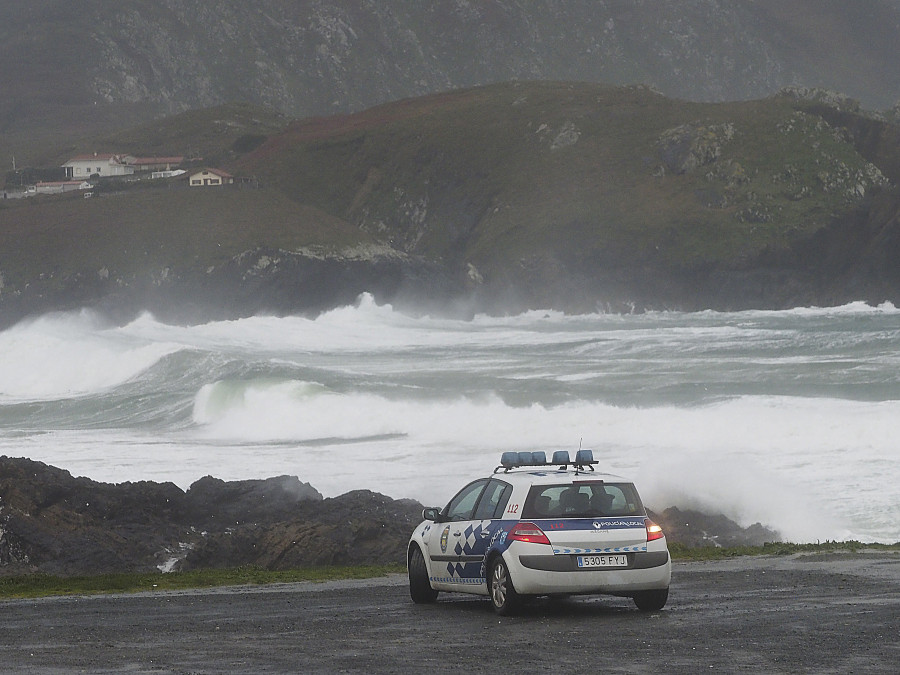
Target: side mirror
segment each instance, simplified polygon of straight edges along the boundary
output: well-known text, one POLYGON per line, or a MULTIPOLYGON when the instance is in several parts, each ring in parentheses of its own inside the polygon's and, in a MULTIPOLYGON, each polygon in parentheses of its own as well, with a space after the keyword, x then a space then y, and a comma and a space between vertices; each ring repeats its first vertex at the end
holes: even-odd
POLYGON ((428 521, 439 522, 440 514, 440 509, 436 507, 428 507, 423 510, 423 519, 428 521))

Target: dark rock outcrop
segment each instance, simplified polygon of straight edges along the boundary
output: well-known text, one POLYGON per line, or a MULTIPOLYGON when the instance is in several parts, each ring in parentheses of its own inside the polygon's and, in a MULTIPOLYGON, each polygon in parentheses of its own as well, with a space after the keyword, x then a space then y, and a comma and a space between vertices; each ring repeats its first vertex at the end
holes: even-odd
POLYGON ((778 533, 757 523, 745 528, 740 527, 733 521, 722 515, 710 515, 692 510, 681 510, 676 507, 670 507, 659 513, 651 513, 651 518, 661 526, 666 534, 668 541, 691 547, 705 547, 760 546, 766 543, 780 541, 778 533))
POLYGON ((66 471, 29 460, 1 457, 0 462, 0 568, 9 573, 40 572, 52 574, 91 574, 151 568, 157 552, 184 538, 185 528, 179 522, 185 494, 174 484, 145 482, 111 485, 73 477, 66 471))
POLYGON ((451 271, 422 259, 391 251, 364 256, 322 255, 261 247, 246 251, 217 267, 179 273, 167 268, 164 278, 132 279, 114 278, 98 279, 79 274, 52 280, 38 280, 14 291, 4 290, 0 273, 0 331, 30 315, 92 307, 115 320, 128 321, 139 311, 149 311, 162 321, 188 324, 247 316, 261 313, 314 315, 337 307, 351 305, 364 293, 369 293, 379 302, 389 302, 401 307, 420 308, 432 306, 446 307, 463 293, 463 284, 451 271))
POLYGON ((368 491, 356 491, 328 500, 308 484, 292 476, 227 482, 208 476, 197 481, 185 492, 173 484, 148 482, 109 484, 72 476, 69 472, 27 459, 0 457, 0 575, 39 573, 67 575, 254 565, 274 569, 323 564, 369 564, 401 562, 409 533, 420 518, 422 506, 411 500, 396 500, 368 491))
POLYGON ((299 503, 290 517, 210 533, 185 557, 185 565, 190 568, 231 567, 237 565, 254 565, 269 569, 286 569, 311 565, 329 565, 403 562, 406 543, 412 530, 421 519, 422 505, 410 500, 394 500, 383 495, 366 491, 354 491, 334 498, 299 503))
POLYGON ((207 475, 192 484, 182 500, 183 508, 180 517, 196 528, 206 530, 216 530, 254 523, 288 519, 295 513, 298 506, 306 502, 322 502, 323 496, 307 483, 301 483, 295 476, 282 476, 261 480, 226 482, 207 475))
MULTIPOLYGON (((0 576, 42 573, 66 576, 124 572, 165 571, 250 565, 272 570, 321 565, 402 563, 409 535, 421 517, 422 505, 412 500, 396 500, 371 491, 359 490, 326 500, 310 485, 292 476, 228 482, 211 477, 201 478, 185 492, 173 484, 147 482, 108 484, 73 476, 67 471, 27 459, 0 457, 0 576)), ((726 518, 671 508, 654 516, 666 531, 670 541, 693 546, 728 546, 777 540, 777 534, 758 525, 744 529, 726 518)))

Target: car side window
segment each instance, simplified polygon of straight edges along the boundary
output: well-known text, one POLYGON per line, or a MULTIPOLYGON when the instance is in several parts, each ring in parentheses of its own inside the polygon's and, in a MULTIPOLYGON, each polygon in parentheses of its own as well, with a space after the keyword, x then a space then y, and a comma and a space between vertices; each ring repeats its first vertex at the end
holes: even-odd
POLYGON ((471 520, 478 500, 487 482, 487 479, 482 479, 469 484, 453 497, 446 507, 444 515, 446 520, 455 521, 471 520))
POLYGON ((474 517, 475 520, 487 520, 501 518, 512 490, 511 485, 492 478, 485 490, 477 507, 474 517))

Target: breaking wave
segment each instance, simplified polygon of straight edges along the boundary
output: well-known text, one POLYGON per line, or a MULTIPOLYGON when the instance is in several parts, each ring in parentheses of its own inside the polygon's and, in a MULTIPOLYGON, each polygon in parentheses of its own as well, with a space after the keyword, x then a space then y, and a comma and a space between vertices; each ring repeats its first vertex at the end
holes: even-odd
POLYGON ((0 453, 41 460, 101 481, 171 480, 185 487, 206 473, 229 480, 295 473, 328 496, 362 488, 439 505, 466 481, 493 469, 504 450, 593 449, 605 470, 635 478, 648 505, 719 511, 745 525, 759 522, 796 541, 855 538, 872 541, 900 541, 900 470, 893 461, 896 419, 900 418, 900 312, 891 304, 773 311, 570 315, 547 311, 465 320, 406 315, 363 295, 358 303, 311 318, 262 316, 190 326, 165 325, 146 313, 123 326, 111 325, 89 311, 49 314, 0 332, 0 453))

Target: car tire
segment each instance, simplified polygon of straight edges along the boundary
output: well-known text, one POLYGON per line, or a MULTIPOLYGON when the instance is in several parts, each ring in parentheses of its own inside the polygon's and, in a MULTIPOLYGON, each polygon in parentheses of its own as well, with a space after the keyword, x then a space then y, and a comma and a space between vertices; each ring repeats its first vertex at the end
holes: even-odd
POLYGON ((669 588, 659 589, 639 592, 634 594, 633 599, 638 609, 643 612, 648 612, 661 610, 667 602, 669 588))
POLYGON ((498 556, 491 565, 488 585, 489 596, 494 609, 497 614, 503 616, 511 615, 519 608, 521 599, 515 589, 507 566, 503 558, 498 556))
POLYGON ((408 571, 410 596, 413 601, 418 604, 425 604, 435 602, 438 596, 438 592, 431 587, 425 562, 423 555, 418 546, 414 546, 409 558, 408 571))

